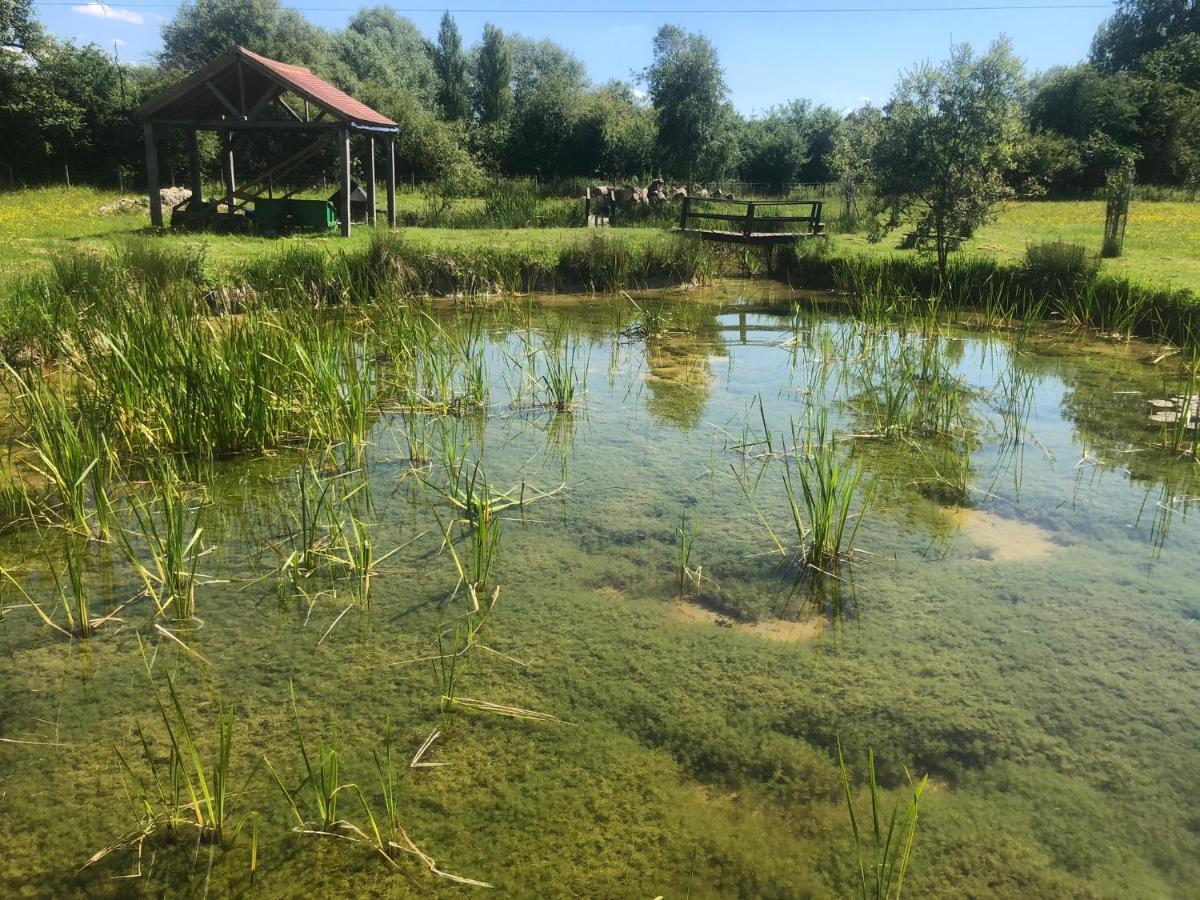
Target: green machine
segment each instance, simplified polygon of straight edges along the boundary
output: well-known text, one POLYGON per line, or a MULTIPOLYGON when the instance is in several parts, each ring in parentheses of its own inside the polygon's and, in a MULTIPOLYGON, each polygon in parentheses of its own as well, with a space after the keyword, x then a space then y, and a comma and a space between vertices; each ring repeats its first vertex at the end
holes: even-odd
POLYGON ((300 230, 313 230, 322 231, 334 228, 337 223, 336 214, 332 204, 324 200, 279 199, 256 198, 254 202, 254 216, 256 229, 260 232, 273 232, 277 233, 300 230))

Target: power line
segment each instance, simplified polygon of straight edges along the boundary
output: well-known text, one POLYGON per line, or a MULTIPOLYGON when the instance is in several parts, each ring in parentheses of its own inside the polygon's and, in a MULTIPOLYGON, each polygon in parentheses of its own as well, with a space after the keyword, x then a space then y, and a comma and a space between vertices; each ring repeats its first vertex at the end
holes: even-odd
MULTIPOLYGON (((430 7, 408 7, 394 6, 388 7, 398 13, 499 14, 573 15, 582 14, 606 14, 699 15, 752 14, 801 15, 913 13, 1011 11, 1056 11, 1114 9, 1113 3, 1073 3, 1003 4, 888 7, 884 6, 834 7, 742 8, 612 8, 538 8, 494 7, 448 8, 444 6, 430 7)), ((114 5, 90 3, 86 5, 112 6, 117 9, 144 8, 175 9, 180 3, 120 2, 114 5)), ((286 6, 285 8, 303 12, 351 12, 346 6, 286 6)), ((35 5, 46 7, 71 7, 84 5, 70 0, 35 0, 35 5)))

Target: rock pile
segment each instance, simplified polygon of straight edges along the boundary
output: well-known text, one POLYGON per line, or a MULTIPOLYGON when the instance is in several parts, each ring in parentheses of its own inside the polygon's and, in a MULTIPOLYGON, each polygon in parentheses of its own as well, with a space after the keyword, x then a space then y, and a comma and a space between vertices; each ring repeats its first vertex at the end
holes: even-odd
MULTIPOLYGON (((621 208, 642 205, 656 205, 668 202, 681 202, 689 196, 686 186, 669 186, 663 179, 654 179, 645 190, 635 185, 620 187, 604 185, 591 188, 591 196, 593 200, 608 201, 621 208)), ((734 199, 733 194, 717 192, 710 194, 707 188, 700 188, 693 193, 696 198, 707 198, 734 199)))
MULTIPOLYGON (((148 211, 149 207, 149 199, 145 196, 138 197, 122 197, 114 202, 100 206, 97 211, 101 214, 118 214, 148 211)), ((164 210, 169 210, 191 197, 191 192, 188 188, 176 187, 168 187, 160 190, 160 197, 164 210)))

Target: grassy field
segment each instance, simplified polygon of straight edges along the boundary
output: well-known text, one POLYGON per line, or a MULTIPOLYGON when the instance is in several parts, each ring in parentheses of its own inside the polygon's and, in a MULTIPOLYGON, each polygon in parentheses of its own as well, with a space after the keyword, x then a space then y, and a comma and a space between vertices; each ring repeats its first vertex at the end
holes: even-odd
MULTIPOLYGON (((1200 291, 1200 202, 1145 202, 1132 203, 1123 257, 1103 261, 1103 271, 1137 280, 1200 291)), ((1027 243, 1035 241, 1062 240, 1080 244, 1099 251, 1104 226, 1104 203, 1100 201, 1050 201, 1046 202, 1016 202, 1008 204, 994 223, 983 228, 967 245, 967 250, 981 252, 1009 261, 1017 261, 1023 256, 1027 243)), ((896 248, 897 239, 891 236, 877 244, 872 244, 862 235, 843 235, 838 240, 855 249, 873 252, 905 253, 896 248)))
MULTIPOLYGON (((53 253, 72 246, 102 246, 121 235, 134 234, 149 224, 145 212, 101 214, 100 208, 117 200, 117 195, 88 188, 45 188, 4 194, 0 206, 0 266, 6 276, 28 274, 45 268, 53 253)), ((1124 257, 1103 262, 1104 272, 1146 282, 1200 291, 1200 202, 1142 202, 1132 205, 1124 257)), ((1098 248, 1103 227, 1104 205, 1097 201, 1019 202, 1007 205, 996 222, 982 229, 967 248, 1009 261, 1020 259, 1028 242, 1060 239, 1098 248)), ((581 228, 514 229, 405 228, 404 239, 420 247, 453 249, 496 247, 547 254, 582 236, 581 228)), ((209 264, 219 272, 289 241, 338 249, 348 247, 337 237, 299 236, 283 239, 211 235, 179 235, 178 241, 204 247, 209 264)), ((861 235, 839 235, 836 239, 843 250, 901 254, 894 236, 874 245, 861 235)), ((622 238, 635 243, 653 240, 654 229, 621 229, 622 238)), ((398 199, 399 210, 420 210, 425 200, 418 194, 402 194, 398 199)), ((367 240, 368 229, 358 228, 349 246, 356 247, 367 240)), ((483 201, 460 200, 456 208, 475 210, 483 201)))

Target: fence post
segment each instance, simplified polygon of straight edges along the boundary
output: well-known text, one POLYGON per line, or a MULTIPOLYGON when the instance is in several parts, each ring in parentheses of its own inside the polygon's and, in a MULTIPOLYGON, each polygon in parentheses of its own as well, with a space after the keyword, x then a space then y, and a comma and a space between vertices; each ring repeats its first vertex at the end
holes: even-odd
POLYGON ((689 214, 691 198, 689 195, 684 197, 681 210, 680 223, 679 227, 681 231, 686 229, 687 219, 689 214))
POLYGON ((752 202, 747 204, 748 208, 747 214, 745 218, 744 231, 743 233, 745 237, 749 237, 753 233, 753 228, 756 204, 752 202))
POLYGON ((69 166, 66 164, 64 164, 64 172, 67 189, 71 187, 71 182, 69 170, 69 166))

